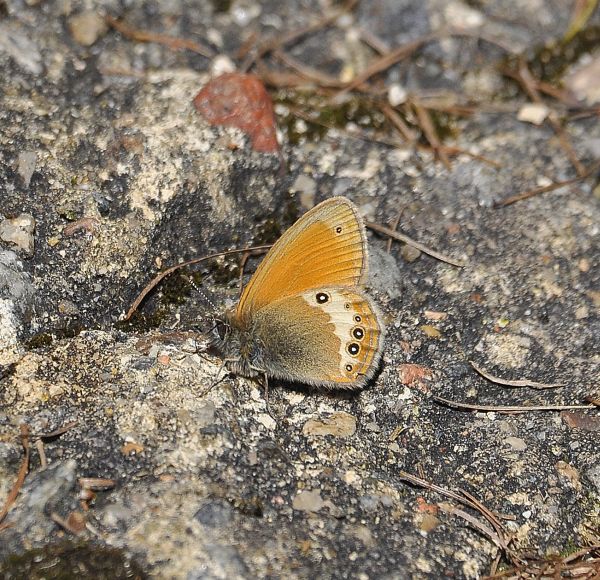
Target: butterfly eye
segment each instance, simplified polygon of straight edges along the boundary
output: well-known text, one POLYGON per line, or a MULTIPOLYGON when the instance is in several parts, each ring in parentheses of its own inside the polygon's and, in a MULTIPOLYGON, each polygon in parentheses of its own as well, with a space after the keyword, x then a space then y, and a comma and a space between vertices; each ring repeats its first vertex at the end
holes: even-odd
POLYGON ((361 327, 355 327, 352 331, 352 335, 355 339, 359 340, 363 339, 365 335, 365 330, 361 327))
POLYGON ((221 321, 217 321, 215 326, 215 330, 218 335, 219 339, 222 341, 224 341, 227 335, 228 329, 228 325, 221 321))
POLYGON ((347 348, 347 350, 350 355, 355 356, 360 352, 360 346, 356 343, 350 343, 347 348))
POLYGON ((323 292, 318 292, 320 293, 317 293, 315 298, 316 298, 317 303, 322 304, 328 302, 330 298, 328 294, 323 292))

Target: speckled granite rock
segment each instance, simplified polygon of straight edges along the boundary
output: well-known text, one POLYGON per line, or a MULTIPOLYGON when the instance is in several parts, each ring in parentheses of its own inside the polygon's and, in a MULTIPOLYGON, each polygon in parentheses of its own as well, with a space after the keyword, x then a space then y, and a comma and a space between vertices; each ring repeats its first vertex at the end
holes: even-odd
MULTIPOLYGON (((598 392, 600 338, 598 229, 600 202, 589 181, 498 210, 492 202, 552 178, 569 179, 574 172, 549 128, 520 123, 512 113, 481 113, 459 122, 456 145, 497 161, 499 168, 459 155, 448 171, 426 154, 394 149, 333 131, 317 142, 283 145, 286 172, 277 157, 252 153, 240 131, 208 127, 193 109, 192 98, 209 76, 210 60, 196 54, 126 40, 93 16, 111 13, 140 28, 199 39, 233 56, 254 29, 269 35, 308 24, 322 3, 263 2, 189 3, 174 6, 144 1, 124 12, 121 3, 11 2, 0 21, 0 219, 29 214, 35 219, 33 255, 17 255, 9 242, 0 242, 0 505, 7 499, 23 458, 18 425, 26 423, 32 432, 31 470, 0 535, 0 576, 27 577, 35 565, 77 564, 93 577, 222 578, 304 577, 412 578, 477 577, 487 573, 498 549, 480 533, 435 506, 446 499, 400 482, 400 470, 417 473, 443 487, 468 489, 495 512, 512 516, 505 526, 515 534, 515 546, 544 555, 584 543, 586 530, 599 528, 598 411, 583 411, 588 422, 568 420, 553 412, 509 415, 463 412, 438 405, 430 395, 491 405, 579 403, 598 392), (221 362, 205 356, 185 332, 207 323, 214 310, 184 277, 174 277, 156 290, 141 308, 146 317, 126 326, 118 321, 144 283, 166 265, 224 249, 272 241, 312 204, 333 195, 348 195, 368 219, 387 222, 401 212, 400 231, 469 263, 461 270, 419 254, 406 256, 377 236, 371 236, 373 291, 390 329, 381 371, 363 393, 326 393, 289 385, 271 384, 269 412, 259 387, 251 381, 228 377, 211 389, 221 362), (559 390, 509 389, 486 381, 471 369, 470 359, 500 376, 566 384, 559 390), (116 486, 81 504, 79 477, 111 478, 116 486), (44 440, 45 471, 35 439, 73 421, 78 422, 64 434, 44 440), (56 520, 85 522, 76 538, 56 520), (114 569, 100 571, 97 561, 114 562, 114 569)), ((475 25, 520 49, 533 50, 540 40, 559 36, 569 18, 556 2, 541 3, 535 13, 513 1, 473 2, 398 2, 409 22, 383 21, 396 3, 379 1, 291 49, 293 55, 334 71, 340 59, 354 72, 370 52, 355 52, 357 28, 370 27, 390 46, 457 22, 475 25)), ((503 56, 497 48, 453 41, 432 44, 412 62, 390 71, 386 80, 416 87, 480 87, 484 79, 461 72, 473 54, 484 55, 490 88, 506 83, 491 66, 503 56)), ((201 267, 194 279, 219 308, 236 299, 239 272, 234 258, 201 267)), ((591 164, 600 134, 598 120, 582 119, 568 128, 581 161, 591 164)))

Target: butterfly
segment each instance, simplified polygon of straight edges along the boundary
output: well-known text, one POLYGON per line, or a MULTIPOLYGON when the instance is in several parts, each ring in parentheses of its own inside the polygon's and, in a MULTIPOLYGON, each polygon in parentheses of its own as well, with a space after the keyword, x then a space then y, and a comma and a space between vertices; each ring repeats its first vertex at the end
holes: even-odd
POLYGON ((355 205, 344 197, 333 197, 319 204, 302 216, 271 248, 244 289, 236 307, 228 311, 215 326, 212 345, 223 358, 223 364, 234 374, 250 378, 265 377, 335 389, 356 389, 364 386, 377 370, 383 347, 385 330, 380 311, 363 289, 367 276, 367 241, 365 228, 355 205))

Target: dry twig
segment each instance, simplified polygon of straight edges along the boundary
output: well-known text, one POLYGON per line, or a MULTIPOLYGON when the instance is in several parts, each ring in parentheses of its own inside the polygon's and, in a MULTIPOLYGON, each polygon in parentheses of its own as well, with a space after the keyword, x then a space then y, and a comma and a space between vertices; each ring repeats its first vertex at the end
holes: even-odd
POLYGON ((546 384, 533 381, 528 379, 510 380, 505 379, 494 376, 477 366, 473 361, 469 361, 473 369, 487 380, 500 385, 512 387, 527 387, 540 390, 545 389, 564 387, 564 384, 546 384))
POLYGON ((240 253, 250 252, 269 249, 272 245, 264 245, 249 248, 232 250, 215 253, 207 256, 186 261, 172 266, 161 272, 150 281, 138 295, 123 318, 122 320, 126 321, 130 319, 140 304, 147 295, 160 281, 180 268, 199 263, 222 256, 225 256, 240 253))
POLYGON ((558 411, 578 409, 590 409, 597 408, 595 404, 583 405, 558 405, 536 406, 499 406, 471 404, 454 401, 436 396, 431 397, 437 402, 453 408, 468 410, 488 412, 509 413, 520 413, 538 411, 558 411))
POLYGON ((405 235, 385 226, 372 222, 365 222, 367 227, 375 231, 407 244, 415 248, 432 257, 441 261, 457 267, 464 267, 465 263, 461 261, 453 259, 427 247, 405 235))
POLYGON ((188 50, 212 59, 215 55, 211 49, 197 42, 168 35, 154 33, 134 28, 122 21, 120 21, 107 14, 106 19, 107 24, 116 30, 125 37, 138 42, 162 44, 173 50, 188 50))
POLYGON ((341 16, 345 13, 351 11, 357 4, 359 0, 350 0, 338 10, 323 18, 322 18, 307 26, 284 34, 276 38, 267 41, 258 47, 255 54, 242 65, 239 69, 243 72, 250 70, 255 63, 263 58, 268 54, 278 49, 296 42, 306 36, 331 25, 341 16))
POLYGON ((497 39, 487 36, 479 32, 473 32, 465 30, 442 30, 420 37, 393 50, 377 59, 362 73, 358 75, 343 88, 334 98, 338 99, 343 95, 358 88, 369 79, 376 74, 380 73, 409 56, 426 44, 433 41, 452 36, 461 37, 474 37, 485 41, 495 45, 510 54, 514 52, 513 48, 503 43, 497 39))
POLYGON ((583 174, 569 180, 559 181, 546 186, 541 186, 507 198, 501 201, 494 203, 494 208, 500 208, 505 207, 519 201, 527 199, 543 193, 551 191, 570 185, 577 183, 589 177, 600 169, 600 160, 592 164, 583 174))
POLYGON ((22 486, 29 470, 30 449, 29 440, 29 427, 25 424, 20 424, 20 436, 22 445, 24 452, 24 456, 17 477, 16 481, 8 495, 3 508, 0 512, 0 530, 8 526, 1 524, 15 501, 22 486))
POLYGON ((446 168, 446 169, 450 171, 451 167, 449 159, 440 141, 428 111, 422 106, 417 98, 413 97, 411 101, 421 128, 425 137, 436 155, 442 162, 446 168))
POLYGON ((506 532, 498 518, 486 507, 472 496, 462 491, 459 493, 449 490, 403 471, 399 474, 401 480, 405 480, 414 485, 434 491, 454 500, 479 512, 491 525, 494 529, 493 531, 482 523, 477 521, 471 516, 465 517, 467 514, 461 510, 455 509, 450 511, 450 513, 455 513, 477 527, 477 529, 485 535, 508 555, 512 556, 509 548, 510 540, 506 532))
MULTIPOLYGON (((557 119, 554 111, 551 111, 547 118, 559 140, 567 156, 575 168, 580 177, 585 174, 585 168, 577 157, 575 151, 565 130, 557 119)), ((518 73, 518 79, 525 91, 533 102, 539 104, 544 104, 536 85, 536 82, 527 65, 521 58, 518 73)))

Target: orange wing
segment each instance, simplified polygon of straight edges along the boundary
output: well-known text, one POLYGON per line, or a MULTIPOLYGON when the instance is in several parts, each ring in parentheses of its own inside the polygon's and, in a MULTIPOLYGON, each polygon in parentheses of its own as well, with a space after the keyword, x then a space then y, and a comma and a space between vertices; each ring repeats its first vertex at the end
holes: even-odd
POLYGON ((318 287, 356 287, 363 284, 367 275, 367 245, 365 229, 356 207, 346 198, 334 197, 314 207, 285 232, 268 253, 243 291, 236 312, 238 319, 245 319, 252 313, 276 300, 318 287))

